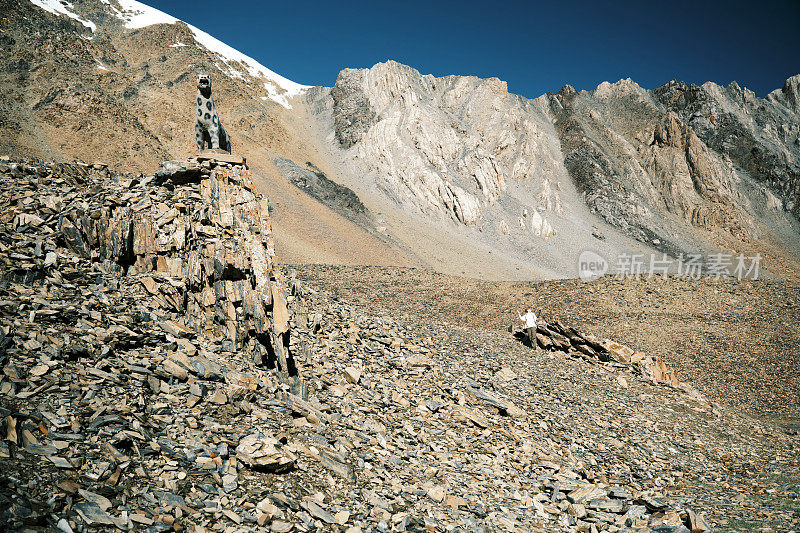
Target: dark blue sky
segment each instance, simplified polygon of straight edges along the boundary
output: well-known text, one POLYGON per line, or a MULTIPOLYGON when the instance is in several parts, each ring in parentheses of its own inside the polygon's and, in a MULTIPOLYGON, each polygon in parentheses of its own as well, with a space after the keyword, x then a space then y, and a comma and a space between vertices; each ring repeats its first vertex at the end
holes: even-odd
POLYGON ((718 1, 609 1, 493 2, 414 0, 396 2, 288 0, 278 2, 187 0, 143 0, 150 5, 197 26, 291 80, 308 85, 333 85, 339 70, 346 67, 367 67, 390 58, 414 67, 425 74, 495 76, 508 82, 509 91, 533 98, 568 83, 579 89, 592 89, 601 82, 630 77, 645 88, 654 88, 674 78, 699 84, 709 80, 725 85, 734 80, 761 96, 781 86, 787 77, 800 72, 800 0, 718 1))

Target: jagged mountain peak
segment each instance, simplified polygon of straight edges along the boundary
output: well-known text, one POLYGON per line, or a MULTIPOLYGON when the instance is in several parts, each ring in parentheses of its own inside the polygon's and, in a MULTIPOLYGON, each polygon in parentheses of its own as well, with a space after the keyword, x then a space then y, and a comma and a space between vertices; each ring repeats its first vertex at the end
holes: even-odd
POLYGON ((643 96, 647 95, 647 91, 640 86, 630 78, 623 78, 614 83, 610 83, 606 81, 600 83, 594 91, 592 91, 592 96, 596 98, 618 97, 624 95, 632 95, 643 96))
MULTIPOLYGON (((577 92, 570 86, 534 100, 509 94, 504 81, 466 76, 433 77, 391 60, 368 69, 343 70, 331 91, 330 115, 336 143, 331 157, 343 159, 350 172, 381 190, 392 202, 431 221, 445 221, 477 230, 481 240, 506 252, 528 245, 540 262, 550 264, 568 252, 566 244, 603 248, 590 234, 600 218, 609 230, 671 255, 714 249, 723 241, 727 247, 745 249, 774 230, 796 246, 798 234, 797 206, 800 153, 795 144, 797 115, 770 105, 736 84, 724 88, 710 82, 701 86, 673 80, 654 90, 647 90, 629 78, 599 84, 595 90, 577 92)), ((315 94, 313 108, 325 109, 323 92, 315 94)), ((622 237, 611 248, 633 246, 622 237)))
POLYGON ((800 110, 800 74, 788 77, 781 89, 777 89, 768 95, 767 99, 773 102, 779 102, 791 109, 800 110))

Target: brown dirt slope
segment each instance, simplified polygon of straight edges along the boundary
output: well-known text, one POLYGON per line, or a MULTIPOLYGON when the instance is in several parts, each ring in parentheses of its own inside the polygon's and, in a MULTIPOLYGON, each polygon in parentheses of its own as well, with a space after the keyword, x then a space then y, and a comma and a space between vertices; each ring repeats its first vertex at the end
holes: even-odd
POLYGON ((618 280, 608 277, 589 283, 572 280, 537 282, 489 282, 443 275, 415 269, 298 266, 301 275, 325 287, 345 300, 384 307, 397 315, 423 322, 445 322, 477 330, 504 331, 509 325, 518 323, 516 312, 528 304, 540 310, 545 318, 556 318, 583 331, 622 342, 637 350, 660 356, 677 371, 678 376, 718 402, 732 405, 752 414, 776 418, 794 425, 800 416, 800 376, 797 371, 800 358, 800 284, 762 280, 689 280, 677 278, 644 280, 618 280))

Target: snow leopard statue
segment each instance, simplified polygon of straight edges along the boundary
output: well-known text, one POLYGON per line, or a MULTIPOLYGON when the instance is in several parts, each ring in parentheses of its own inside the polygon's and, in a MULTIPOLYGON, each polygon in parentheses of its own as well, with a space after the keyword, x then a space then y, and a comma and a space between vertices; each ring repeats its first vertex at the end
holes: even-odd
POLYGON ((209 148, 214 149, 221 149, 231 153, 231 145, 230 138, 226 131, 220 122, 218 114, 216 110, 211 92, 211 79, 209 75, 200 73, 198 76, 197 85, 197 111, 195 125, 197 147, 198 151, 202 151, 207 143, 209 148))

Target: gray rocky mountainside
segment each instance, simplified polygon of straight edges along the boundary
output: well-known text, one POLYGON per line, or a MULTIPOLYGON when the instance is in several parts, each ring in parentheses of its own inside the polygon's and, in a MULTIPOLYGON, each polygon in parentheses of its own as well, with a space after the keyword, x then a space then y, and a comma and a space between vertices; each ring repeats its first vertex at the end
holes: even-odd
POLYGON ((574 277, 579 254, 586 249, 602 255, 612 267, 620 254, 761 253, 765 269, 780 277, 796 278, 800 269, 800 74, 763 99, 736 85, 688 85, 675 81, 649 91, 630 80, 602 84, 592 91, 577 91, 569 86, 532 100, 509 93, 504 81, 464 76, 432 77, 390 60, 368 69, 344 69, 332 87, 305 88, 284 79, 197 29, 131 0, 83 0, 49 12, 26 0, 12 0, 3 16, 0 59, 0 153, 57 160, 82 159, 151 172, 154 160, 184 157, 194 151, 192 131, 194 80, 200 71, 212 74, 217 105, 236 152, 247 157, 257 186, 272 199, 279 255, 284 261, 425 266, 444 272, 488 278, 574 277))
POLYGON ((783 88, 761 99, 734 83, 724 88, 709 82, 700 87, 674 81, 649 92, 630 80, 602 84, 592 91, 577 91, 570 86, 533 100, 510 94, 502 80, 455 76, 439 78, 422 75, 412 68, 390 61, 366 70, 343 70, 332 89, 310 91, 307 96, 321 121, 333 130, 331 151, 362 181, 366 175, 382 192, 404 207, 463 226, 475 228, 496 243, 512 242, 518 250, 528 240, 540 259, 558 260, 568 254, 564 248, 578 243, 592 248, 592 229, 604 225, 599 234, 618 233, 673 256, 716 246, 737 250, 763 247, 769 253, 798 250, 797 232, 800 209, 800 154, 798 100, 799 75, 788 79, 783 88))

